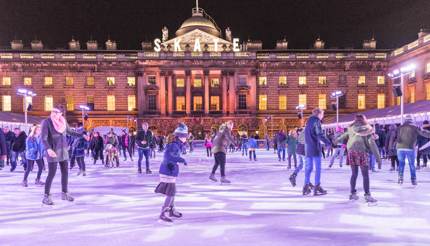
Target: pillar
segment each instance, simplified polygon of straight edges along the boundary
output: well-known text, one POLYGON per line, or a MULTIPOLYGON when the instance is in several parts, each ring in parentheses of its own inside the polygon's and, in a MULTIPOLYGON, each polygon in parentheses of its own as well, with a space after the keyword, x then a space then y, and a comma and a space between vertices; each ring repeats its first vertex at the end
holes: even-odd
POLYGON ((209 114, 210 104, 210 89, 209 80, 209 72, 210 71, 206 70, 204 72, 204 112, 205 114, 209 114))
POLYGON ((141 117, 143 116, 143 112, 145 111, 145 94, 144 87, 145 83, 144 79, 143 72, 138 72, 136 73, 137 81, 137 94, 138 106, 137 104, 138 110, 138 116, 141 117))
POLYGON ((185 72, 186 76, 186 114, 189 115, 191 114, 191 80, 191 72, 192 71, 188 70, 185 72))
POLYGON ((173 73, 171 72, 170 71, 168 75, 167 88, 167 111, 168 115, 171 115, 173 112, 173 73))
POLYGON ((232 72, 229 72, 228 78, 229 88, 229 108, 228 106, 229 111, 227 111, 231 114, 234 114, 236 109, 236 101, 237 97, 236 92, 236 87, 235 74, 232 70, 232 72))
POLYGON ((228 99, 227 82, 227 77, 228 73, 226 71, 222 71, 221 79, 222 85, 222 100, 221 98, 222 106, 222 111, 224 115, 226 115, 228 111, 228 99))
POLYGON ((159 92, 158 96, 160 108, 160 114, 163 116, 167 115, 166 114, 166 81, 167 73, 164 71, 163 70, 160 74, 159 87, 159 92))

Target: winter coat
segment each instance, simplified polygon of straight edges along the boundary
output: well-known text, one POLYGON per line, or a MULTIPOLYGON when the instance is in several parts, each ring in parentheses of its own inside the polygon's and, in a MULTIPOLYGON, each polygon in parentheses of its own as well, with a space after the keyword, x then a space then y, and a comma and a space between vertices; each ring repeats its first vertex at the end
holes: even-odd
POLYGON ((106 139, 106 144, 110 144, 115 147, 118 147, 119 145, 118 137, 115 135, 110 136, 112 137, 107 136, 106 139))
POLYGON ((39 137, 28 137, 26 140, 26 159, 29 160, 38 160, 43 158, 43 153, 44 149, 41 142, 41 138, 39 137))
POLYGON ((297 139, 292 136, 289 135, 287 138, 287 145, 288 143, 287 152, 290 154, 295 154, 297 149, 298 141, 297 139))
POLYGON ((418 136, 420 135, 426 138, 430 138, 430 132, 428 131, 419 129, 417 126, 413 125, 411 121, 406 121, 403 125, 398 128, 398 134, 396 148, 397 150, 402 149, 406 149, 413 150, 415 147, 417 140, 418 136))
POLYGON ((48 163, 59 162, 64 161, 68 161, 69 159, 67 140, 67 134, 77 137, 81 137, 83 134, 77 132, 72 130, 67 123, 65 132, 61 133, 57 132, 55 128, 51 119, 49 118, 42 121, 42 127, 41 136, 42 144, 46 150, 51 149, 56 153, 57 157, 53 158, 46 154, 48 163))
POLYGON ((0 159, 2 155, 3 156, 7 155, 8 151, 7 152, 7 147, 6 138, 4 133, 0 128, 0 159))
POLYGON ((173 142, 166 145, 166 149, 164 153, 163 160, 160 165, 159 173, 163 175, 165 175, 173 177, 177 177, 179 174, 179 167, 178 163, 184 163, 184 165, 187 165, 186 160, 181 157, 180 156, 182 152, 183 146, 182 148, 183 144, 178 140, 173 141, 173 142))
POLYGON ((249 138, 247 143, 250 149, 256 149, 258 148, 258 144, 255 138, 251 137, 252 138, 249 138))
POLYGON ((298 133, 296 153, 299 155, 305 156, 305 139, 304 132, 299 132, 301 133, 298 133))
POLYGON ((85 155, 86 140, 82 137, 80 137, 75 140, 72 147, 73 147, 73 156, 76 157, 84 157, 85 155))
POLYGON ((130 144, 130 138, 128 134, 124 134, 122 135, 121 136, 120 145, 123 147, 128 148, 128 147, 130 144))
POLYGON ((392 157, 393 157, 397 156, 396 145, 397 133, 397 129, 395 125, 390 125, 389 130, 386 137, 385 142, 385 149, 387 153, 387 156, 392 157))
MULTIPOLYGON (((420 135, 419 135, 417 140, 417 144, 419 148, 420 148, 427 144, 430 140, 430 139, 424 137, 420 135)), ((430 148, 426 148, 422 150, 419 152, 422 154, 430 154, 430 148)), ((430 127, 425 127, 422 129, 429 131, 430 131, 430 127)))
POLYGON ((27 136, 25 132, 23 130, 16 139, 15 137, 15 139, 12 144, 12 149, 14 152, 18 152, 20 153, 25 151, 26 144, 26 140, 27 136))
POLYGON ((103 138, 100 136, 96 137, 93 137, 91 141, 90 147, 92 151, 98 151, 103 150, 104 147, 103 138))
POLYGON ((226 145, 229 146, 235 142, 233 136, 231 135, 231 131, 226 125, 222 125, 217 133, 213 141, 213 147, 212 152, 215 153, 221 152, 226 153, 225 147, 226 145))
POLYGON ((149 130, 146 131, 140 130, 137 132, 136 141, 138 148, 149 148, 151 143, 153 142, 153 135, 151 131, 149 130), (145 145, 144 143, 143 145, 142 141, 146 141, 145 145))
POLYGON ((330 145, 331 143, 324 134, 321 127, 321 120, 316 116, 311 116, 308 120, 304 131, 305 137, 305 153, 306 157, 320 157, 322 153, 322 148, 321 141, 325 143, 326 145, 330 145))
POLYGON ((274 143, 275 142, 277 146, 277 148, 282 148, 282 149, 286 148, 286 145, 287 137, 283 132, 279 132, 275 137, 274 143))

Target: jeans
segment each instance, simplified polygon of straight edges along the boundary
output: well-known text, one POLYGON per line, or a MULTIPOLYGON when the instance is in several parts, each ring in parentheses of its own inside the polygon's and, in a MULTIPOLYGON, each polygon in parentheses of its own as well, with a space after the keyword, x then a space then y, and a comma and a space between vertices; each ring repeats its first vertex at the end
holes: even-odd
POLYGON ((27 168, 24 175, 24 181, 26 181, 28 177, 30 172, 31 172, 33 168, 34 162, 36 162, 38 166, 37 180, 41 180, 40 179, 43 169, 44 163, 43 164, 43 159, 38 159, 40 160, 27 160, 27 168))
POLYGON ((86 167, 84 157, 76 157, 76 161, 81 172, 82 171, 86 171, 86 167))
POLYGON ((242 156, 245 156, 243 155, 247 156, 248 152, 248 148, 245 143, 243 146, 242 144, 242 156))
POLYGON ((148 148, 138 148, 138 152, 139 156, 138 161, 138 170, 141 170, 141 163, 144 155, 145 158, 146 168, 146 170, 149 170, 149 159, 150 149, 148 148))
POLYGON ((18 157, 22 158, 21 159, 21 163, 22 163, 25 171, 27 168, 27 164, 25 154, 25 152, 18 152, 12 151, 11 154, 11 171, 14 171, 16 169, 17 165, 18 157))
POLYGON ((339 165, 342 166, 343 162, 344 155, 345 149, 341 147, 337 147, 335 150, 330 162, 330 168, 333 165, 336 158, 339 157, 339 165))
POLYGON ((297 175, 302 169, 306 160, 304 155, 301 155, 297 154, 298 160, 299 160, 299 164, 295 169, 293 173, 296 177, 297 175))
POLYGON ((351 177, 350 182, 351 190, 351 194, 356 193, 356 188, 355 190, 357 177, 358 175, 358 171, 359 167, 360 167, 363 179, 363 186, 365 193, 365 195, 370 195, 369 168, 370 167, 366 166, 351 165, 352 174, 351 177))
POLYGON ((297 158, 296 153, 288 153, 288 167, 291 167, 291 159, 293 156, 294 166, 295 168, 297 165, 297 158))
POLYGON ((374 154, 370 153, 372 154, 369 154, 369 162, 370 168, 373 172, 375 170, 376 156, 375 158, 374 154))
POLYGON ((397 150, 397 156, 399 160, 399 178, 403 178, 403 176, 405 165, 406 160, 407 158, 408 162, 410 169, 411 176, 411 180, 416 180, 415 160, 415 151, 413 150, 408 150, 404 149, 406 150, 397 150))
MULTIPOLYGON (((57 167, 58 162, 50 162, 52 163, 48 163, 48 174, 45 185, 45 194, 49 196, 50 192, 51 186, 56 173, 57 167)), ((68 162, 66 161, 61 161, 63 162, 59 162, 61 172, 61 176, 62 192, 67 193, 68 191, 68 162)))
POLYGON ((123 150, 124 159, 127 160, 127 156, 126 153, 127 155, 127 151, 131 160, 132 158, 131 148, 125 146, 121 146, 122 152, 123 150))
POLYGON ((315 186, 320 185, 321 169, 321 156, 317 156, 313 157, 306 157, 305 177, 305 183, 307 186, 310 182, 310 177, 313 170, 313 166, 315 165, 315 186))
POLYGON ((212 173, 210 174, 214 175, 218 168, 218 166, 220 166, 221 176, 224 177, 225 177, 225 172, 226 154, 223 152, 218 152, 214 154, 215 162, 214 167, 213 165, 212 173))
POLYGON ((249 150, 249 159, 252 160, 252 158, 255 162, 256 160, 256 153, 255 149, 251 149, 253 150, 249 150))
POLYGON ((286 149, 282 147, 281 147, 277 148, 278 161, 279 160, 283 159, 281 160, 285 161, 286 151, 286 149), (281 151, 282 153, 282 159, 281 156, 281 151))

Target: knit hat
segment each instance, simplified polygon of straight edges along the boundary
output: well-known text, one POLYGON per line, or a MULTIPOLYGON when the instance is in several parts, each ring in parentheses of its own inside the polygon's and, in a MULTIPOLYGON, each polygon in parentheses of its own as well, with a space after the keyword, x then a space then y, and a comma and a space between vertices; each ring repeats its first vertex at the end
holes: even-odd
POLYGON ((173 134, 178 137, 187 137, 188 135, 188 128, 184 123, 180 123, 176 129, 175 130, 173 134))

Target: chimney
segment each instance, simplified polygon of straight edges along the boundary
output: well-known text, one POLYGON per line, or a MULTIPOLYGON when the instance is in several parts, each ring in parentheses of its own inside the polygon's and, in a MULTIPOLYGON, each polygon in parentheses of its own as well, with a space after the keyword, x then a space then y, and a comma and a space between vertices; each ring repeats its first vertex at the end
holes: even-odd
POLYGON ((430 30, 429 29, 421 28, 418 34, 418 38, 424 37, 425 36, 430 33, 430 30))
POLYGON ((142 42, 141 43, 142 49, 145 51, 153 51, 153 47, 151 42, 144 41, 142 42))
POLYGON ((31 46, 32 50, 42 50, 43 48, 43 44, 41 40, 34 40, 31 42, 31 46))
POLYGON ((79 41, 74 39, 73 37, 71 41, 69 41, 68 46, 70 50, 80 50, 80 43, 79 41))
POLYGON ((283 40, 278 40, 276 44, 276 49, 287 49, 288 47, 288 42, 285 37, 283 40))
POLYGON ((247 39, 249 40, 245 43, 245 50, 249 51, 254 50, 260 50, 262 49, 262 45, 263 45, 262 41, 256 40, 251 40, 247 39))
POLYGON ((88 42, 87 40, 87 50, 96 50, 98 49, 98 45, 97 41, 93 40, 89 40, 88 42))
POLYGON ((363 43, 363 49, 376 49, 376 41, 372 36, 372 39, 368 40, 364 40, 363 43))
POLYGON ((324 49, 325 43, 324 41, 323 41, 319 38, 318 37, 314 44, 314 48, 317 49, 324 49))
POLYGON ((23 44, 22 40, 12 40, 11 42, 11 46, 12 50, 22 50, 23 48, 23 44))
POLYGON ((117 49, 117 45, 115 41, 111 41, 109 38, 105 43, 107 51, 108 50, 115 50, 117 49))

